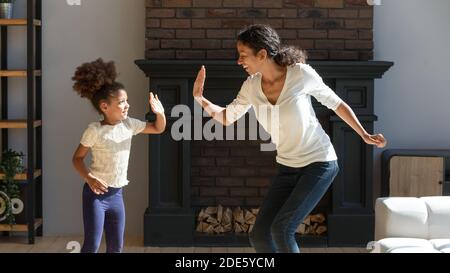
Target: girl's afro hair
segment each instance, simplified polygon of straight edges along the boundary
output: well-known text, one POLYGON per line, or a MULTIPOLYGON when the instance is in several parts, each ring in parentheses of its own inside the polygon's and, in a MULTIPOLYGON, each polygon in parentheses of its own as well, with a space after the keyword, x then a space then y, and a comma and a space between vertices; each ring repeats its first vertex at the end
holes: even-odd
POLYGON ((73 81, 75 81, 73 88, 81 97, 85 97, 89 99, 92 99, 96 92, 101 89, 106 85, 111 85, 114 83, 117 76, 116 69, 113 61, 105 63, 102 58, 98 58, 98 59, 92 62, 84 63, 80 66, 76 68, 75 74, 72 78, 73 81))

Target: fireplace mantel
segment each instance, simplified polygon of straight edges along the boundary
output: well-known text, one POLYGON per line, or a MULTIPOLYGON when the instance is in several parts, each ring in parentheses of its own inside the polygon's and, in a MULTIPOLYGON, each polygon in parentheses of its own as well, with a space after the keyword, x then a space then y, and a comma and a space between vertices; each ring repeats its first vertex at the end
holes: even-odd
MULTIPOLYGON (((314 102, 313 106, 319 119, 326 122, 331 138, 339 159, 340 172, 333 183, 332 192, 332 208, 328 216, 328 246, 337 246, 364 245, 373 239, 374 218, 373 203, 373 147, 365 144, 351 128, 326 107, 314 102)), ((144 244, 148 246, 167 246, 196 245, 194 227, 195 219, 190 197, 191 145, 190 140, 176 141, 171 138, 170 127, 176 119, 168 116, 167 130, 163 135, 149 135, 149 205, 144 216, 144 244)), ((149 79, 150 89, 158 94, 163 102, 167 115, 170 115, 172 106, 182 104, 193 107, 192 92, 193 83, 201 64, 207 67, 207 79, 205 88, 209 98, 216 103, 223 106, 230 102, 235 97, 247 75, 235 61, 213 60, 136 60, 135 62, 149 79)), ((361 122, 368 132, 373 132, 373 124, 377 119, 374 113, 374 79, 379 78, 392 66, 393 62, 377 61, 313 61, 308 62, 334 91, 350 105, 361 122)))
MULTIPOLYGON (((136 60, 135 62, 143 72, 144 71, 147 77, 159 78, 190 77, 195 77, 201 65, 205 65, 207 69, 207 78, 233 78, 240 77, 244 79, 247 77, 247 73, 234 61, 224 60, 136 60)), ((393 65, 393 62, 379 61, 310 61, 309 64, 324 78, 350 78, 354 79, 361 78, 381 78, 384 73, 393 65)))

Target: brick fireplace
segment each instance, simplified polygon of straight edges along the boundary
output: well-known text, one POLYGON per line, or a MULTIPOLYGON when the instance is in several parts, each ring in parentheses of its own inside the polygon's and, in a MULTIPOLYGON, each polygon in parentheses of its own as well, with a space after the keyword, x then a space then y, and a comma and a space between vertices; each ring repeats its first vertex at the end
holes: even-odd
POLYGON ((146 59, 191 59, 195 60, 212 59, 235 59, 236 54, 235 45, 236 34, 243 26, 254 23, 268 24, 277 30, 285 43, 295 45, 307 50, 311 60, 354 60, 365 61, 373 59, 373 7, 368 5, 366 0, 147 0, 146 41, 146 59))
MULTIPOLYGON (((285 43, 297 45, 307 50, 310 57, 309 64, 315 68, 331 88, 352 107, 365 128, 371 133, 376 117, 373 112, 373 84, 393 63, 372 61, 372 9, 365 1, 349 0, 180 0, 147 0, 146 59, 135 61, 149 78, 150 87, 163 101, 168 119, 167 130, 163 135, 149 137, 149 206, 144 215, 144 245, 248 245, 247 236, 203 236, 195 232, 195 215, 202 207, 220 205, 234 207, 259 207, 275 172, 275 152, 260 152, 260 140, 185 140, 175 141, 171 136, 171 126, 180 118, 170 115, 172 107, 183 104, 192 110, 194 105, 191 94, 193 82, 200 65, 204 64, 207 68, 207 80, 204 92, 208 99, 223 106, 232 101, 247 75, 235 62, 236 53, 234 40, 239 29, 245 25, 253 23, 266 23, 278 30, 285 43)), ((298 238, 303 243, 337 246, 346 245, 363 245, 372 239, 373 232, 372 175, 372 147, 365 145, 353 131, 329 110, 314 101, 314 108, 322 125, 331 138, 339 158, 340 172, 333 185, 313 212, 320 212, 327 215, 328 232, 326 236, 298 238)), ((203 123, 208 122, 209 118, 204 118, 203 123)), ((148 120, 153 118, 149 113, 148 120)))

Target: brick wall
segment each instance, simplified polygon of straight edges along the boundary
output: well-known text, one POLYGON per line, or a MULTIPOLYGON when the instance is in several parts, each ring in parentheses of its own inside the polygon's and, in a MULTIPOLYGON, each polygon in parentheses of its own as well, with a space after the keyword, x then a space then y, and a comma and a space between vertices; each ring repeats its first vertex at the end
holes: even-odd
POLYGON ((270 184, 272 178, 276 173, 275 158, 276 152, 260 152, 260 141, 192 141, 192 163, 191 174, 192 206, 206 206, 220 204, 226 206, 239 206, 258 207, 270 184))
POLYGON ((255 23, 268 24, 277 29, 285 44, 295 45, 307 50, 311 60, 371 60, 373 56, 373 8, 367 4, 367 0, 147 0, 146 41, 146 59, 236 59, 235 39, 238 32, 243 26, 255 23))

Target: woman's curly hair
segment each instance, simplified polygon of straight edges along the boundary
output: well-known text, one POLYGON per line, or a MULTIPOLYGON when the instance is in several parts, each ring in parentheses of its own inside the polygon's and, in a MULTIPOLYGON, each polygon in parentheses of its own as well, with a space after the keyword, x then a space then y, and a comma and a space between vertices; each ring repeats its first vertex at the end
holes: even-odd
POLYGON ((307 57, 307 52, 294 46, 281 45, 281 40, 278 34, 274 29, 267 25, 259 24, 255 24, 246 27, 239 32, 237 40, 241 42, 252 49, 255 55, 261 50, 265 49, 269 58, 273 59, 279 66, 286 66, 293 65, 297 63, 306 63, 307 57))
POLYGON ((74 82, 73 88, 81 97, 88 98, 92 103, 96 110, 100 113, 102 112, 99 106, 101 101, 108 101, 109 97, 114 97, 119 89, 124 89, 124 86, 120 83, 115 81, 117 74, 114 62, 112 61, 105 63, 102 58, 99 58, 92 62, 83 63, 82 65, 76 68, 75 75, 71 78, 74 82))

